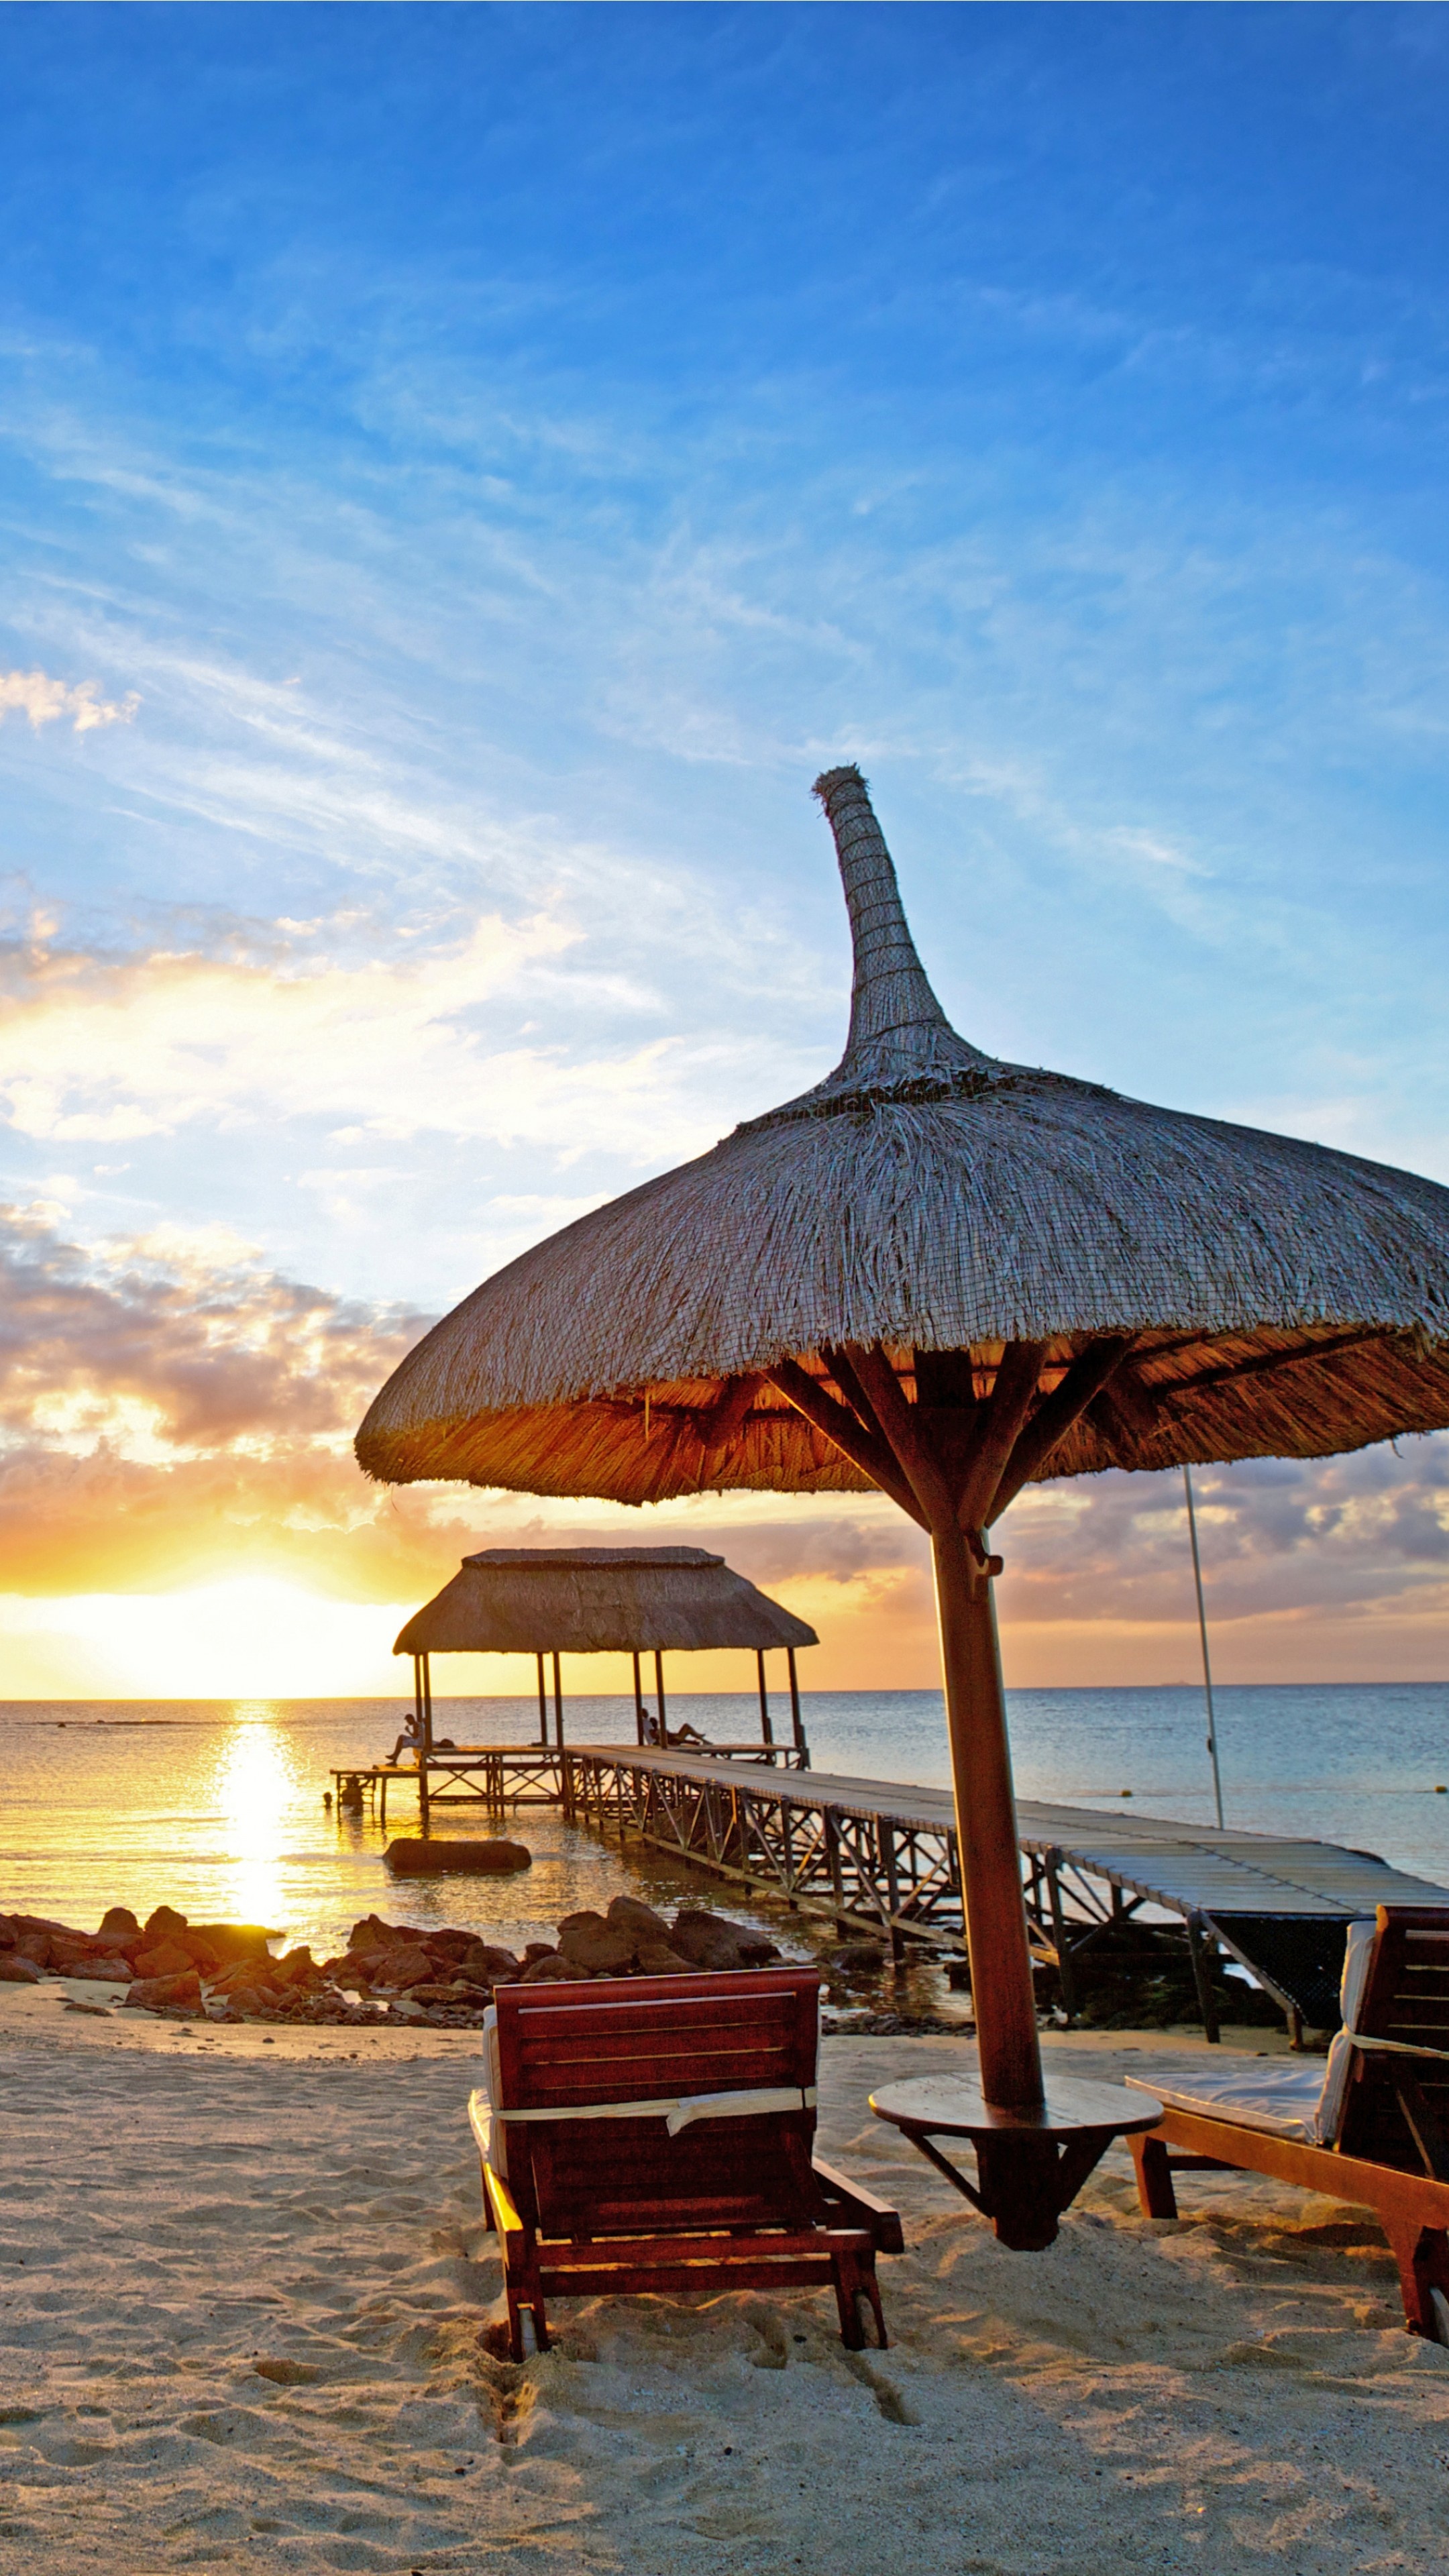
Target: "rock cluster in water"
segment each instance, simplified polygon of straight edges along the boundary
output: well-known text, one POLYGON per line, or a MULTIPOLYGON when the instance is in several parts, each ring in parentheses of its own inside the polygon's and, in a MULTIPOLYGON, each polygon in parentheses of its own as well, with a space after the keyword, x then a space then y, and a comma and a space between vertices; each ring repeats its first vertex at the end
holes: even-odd
POLYGON ((768 1964, 780 1954, 766 1937, 702 1908, 681 1907, 671 1923, 639 1900, 618 1896, 604 1914, 583 1910, 561 1921, 556 1944, 528 1942, 521 1955, 488 1942, 477 1931, 390 1924, 374 1913, 353 1926, 344 1954, 318 1963, 306 1945, 273 1956, 270 1944, 280 1936, 260 1926, 192 1923, 164 1904, 142 1923, 125 1907, 111 1907, 94 1934, 30 1914, 0 1915, 0 1982, 35 1983, 47 1976, 127 1987, 125 2005, 170 2017, 376 2026, 400 2018, 446 2028, 479 2024, 495 1985, 735 1970, 768 1964))

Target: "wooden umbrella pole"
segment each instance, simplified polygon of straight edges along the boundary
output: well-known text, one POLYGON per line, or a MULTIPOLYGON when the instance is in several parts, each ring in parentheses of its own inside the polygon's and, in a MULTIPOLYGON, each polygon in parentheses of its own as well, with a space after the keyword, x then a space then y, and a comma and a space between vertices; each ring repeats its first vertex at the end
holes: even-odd
POLYGON ((983 2093, 990 2104, 1004 2109, 1032 2109, 1043 2099, 1042 2071, 1018 1849, 1016 1817, 1002 1678, 988 1576, 974 1561, 966 1536, 954 1522, 934 1531, 932 1542, 966 1928, 983 2093))
MULTIPOLYGON (((1037 1399, 1042 1345, 1007 1344, 989 1401, 965 1410, 964 1439, 944 1437, 930 1407, 908 1403, 884 1348, 854 1346, 825 1356, 844 1392, 891 1448, 931 1529, 966 1929, 983 2093, 994 2109, 1031 2112, 1043 2102, 1042 2074, 1019 1857, 1013 1783, 996 1629, 981 1530, 1006 1479, 1037 1399)), ((1034 2235, 1029 2211, 1007 2220, 1008 2242, 1050 2242, 1050 2235, 1034 2235)), ((1095 1377, 1075 1390, 1078 1405, 1087 1401, 1095 1377)))

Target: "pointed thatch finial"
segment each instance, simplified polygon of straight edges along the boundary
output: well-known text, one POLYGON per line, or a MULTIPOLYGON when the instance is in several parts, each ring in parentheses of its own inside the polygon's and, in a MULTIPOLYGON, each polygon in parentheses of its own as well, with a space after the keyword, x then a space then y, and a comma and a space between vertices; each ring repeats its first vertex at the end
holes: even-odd
POLYGON ((895 870, 860 770, 852 764, 825 771, 813 785, 831 826, 850 919, 854 957, 851 1015, 846 1050, 838 1066, 822 1083, 751 1127, 830 1111, 877 1099, 914 1099, 972 1092, 1000 1072, 996 1061, 968 1043, 951 1026, 922 967, 902 905, 895 870))

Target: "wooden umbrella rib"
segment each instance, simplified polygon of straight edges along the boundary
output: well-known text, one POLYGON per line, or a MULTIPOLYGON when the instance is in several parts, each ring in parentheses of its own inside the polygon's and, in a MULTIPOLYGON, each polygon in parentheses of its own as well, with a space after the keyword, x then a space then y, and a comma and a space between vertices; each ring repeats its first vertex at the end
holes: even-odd
POLYGON ((888 1450, 892 1446, 885 1436, 874 1406, 846 1350, 833 1345, 826 1345, 822 1352, 828 1374, 840 1391, 841 1397, 847 1408, 854 1411, 868 1437, 881 1439, 888 1450))
POLYGON ((767 1377, 800 1413, 922 1527, 928 1526, 915 1493, 883 1441, 867 1432, 850 1410, 833 1397, 797 1361, 787 1358, 765 1372, 767 1377))
POLYGON ((855 1377, 890 1448, 916 1496, 926 1526, 938 1528, 952 1520, 954 1499, 942 1465, 916 1416, 920 1408, 909 1404, 884 1349, 878 1344, 872 1348, 848 1344, 842 1356, 855 1377))
POLYGON ((714 1407, 695 1415, 695 1427, 704 1451, 706 1474, 718 1462, 722 1462, 743 1428, 755 1397, 764 1381, 756 1371, 726 1379, 714 1407))
POLYGON ((1195 1373, 1190 1379, 1139 1382, 1158 1405, 1176 1406, 1209 1387, 1322 1358, 1353 1348, 1390 1338, 1383 1327, 1371 1327, 1340 1334, 1287 1351, 1260 1352, 1195 1373))
POLYGON ((992 1394, 986 1407, 982 1432, 957 1501, 957 1515, 964 1530, 977 1532, 988 1526, 997 1490, 1033 1405, 1045 1344, 1023 1342, 1009 1345, 998 1368, 992 1394))
POLYGON ((1087 1408, 1107 1388, 1133 1347, 1132 1336, 1104 1336, 1076 1357, 1053 1392, 1046 1397, 1019 1436, 984 1519, 989 1523, 999 1518, 1027 1482, 1035 1476, 1087 1408))

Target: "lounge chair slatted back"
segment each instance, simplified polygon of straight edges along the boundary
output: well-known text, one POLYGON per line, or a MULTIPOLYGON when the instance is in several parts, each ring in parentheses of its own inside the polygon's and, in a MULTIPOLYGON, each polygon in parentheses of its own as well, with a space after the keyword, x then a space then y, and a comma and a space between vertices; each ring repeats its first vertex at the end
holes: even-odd
MULTIPOLYGON (((577 1986, 520 1986, 497 1994, 502 2104, 539 2110, 749 2090, 814 2087, 816 2066, 819 1977, 811 1970, 698 1979, 630 1980, 593 1988, 586 2004, 577 1986)), ((823 2217, 823 2203, 810 2166, 816 2112, 802 2108, 691 2126, 677 2137, 662 2136, 659 2114, 639 2120, 514 2124, 509 2132, 509 2179, 522 2208, 526 2194, 536 2226, 547 2236, 597 2235, 628 2230, 645 2207, 652 2226, 666 2217, 669 2226, 800 2225, 823 2217)))
POLYGON ((1356 2019, 1356 2034, 1365 2041, 1384 2039, 1390 2050, 1357 2049, 1338 2139, 1339 2151, 1412 2172, 1428 2171, 1449 2180, 1449 1916, 1432 1909, 1384 1908, 1381 1917, 1364 1995, 1356 2019))

